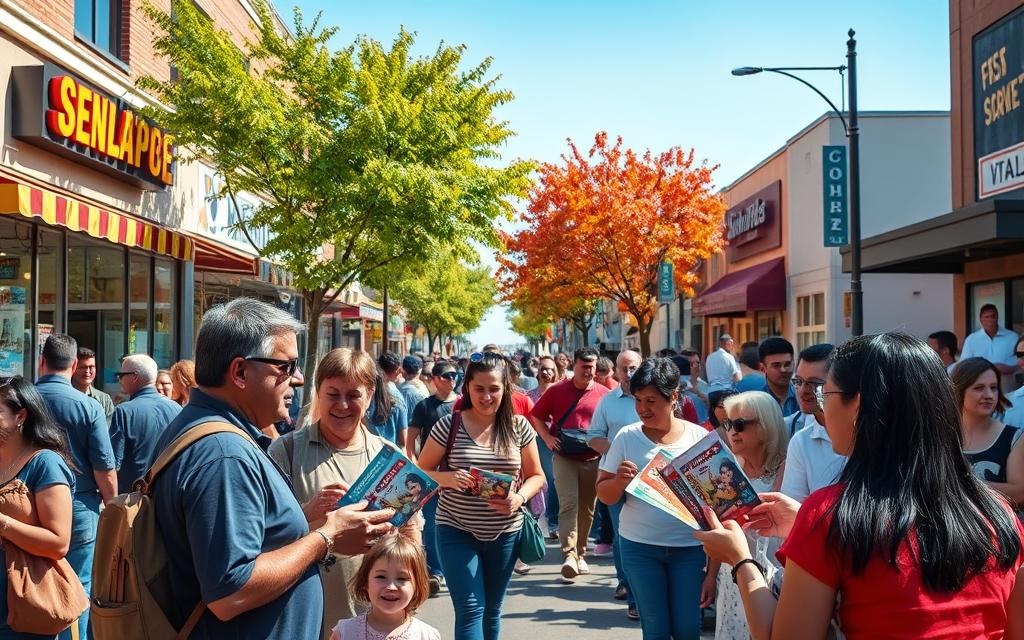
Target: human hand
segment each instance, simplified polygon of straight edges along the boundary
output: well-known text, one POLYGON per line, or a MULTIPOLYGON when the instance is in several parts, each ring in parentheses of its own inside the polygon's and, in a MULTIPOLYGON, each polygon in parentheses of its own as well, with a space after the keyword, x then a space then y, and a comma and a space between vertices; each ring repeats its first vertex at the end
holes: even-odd
POLYGON ((727 563, 734 566, 741 560, 751 557, 748 542, 742 529, 736 521, 732 520, 721 523, 711 507, 704 507, 703 511, 711 527, 710 531, 698 531, 693 534, 695 539, 701 542, 709 558, 727 563))
POLYGON ((619 465, 617 469, 616 476, 617 479, 628 484, 638 474, 639 470, 636 464, 628 460, 623 460, 619 465))
POLYGON ((375 511, 365 511, 368 504, 365 500, 354 504, 341 507, 327 514, 325 523, 322 530, 333 539, 333 548, 338 554, 351 556, 363 554, 371 548, 378 538, 392 531, 395 527, 388 521, 396 514, 391 508, 375 511))
POLYGON ((761 503, 753 508, 748 514, 748 520, 743 526, 748 529, 752 529, 762 536, 783 538, 787 537, 794 523, 801 504, 795 500, 781 493, 775 492, 758 493, 761 503))
POLYGON ((471 474, 465 470, 455 470, 457 471, 446 472, 440 475, 441 485, 448 489, 463 490, 470 489, 473 485, 473 480, 471 474))
POLYGON ((715 604, 717 593, 717 573, 707 573, 702 583, 700 598, 700 608, 706 608, 715 604))
POLYGON ((503 515, 510 516, 520 509, 526 502, 525 498, 520 493, 512 492, 505 498, 492 498, 488 503, 490 508, 503 515))
POLYGON ((337 508, 337 502, 346 494, 349 487, 345 482, 338 482, 326 485, 320 489, 316 495, 306 502, 302 504, 302 509, 307 521, 311 523, 323 520, 327 514, 337 508))
POLYGON ((551 451, 555 452, 560 450, 560 443, 559 439, 549 434, 541 437, 547 446, 551 451))

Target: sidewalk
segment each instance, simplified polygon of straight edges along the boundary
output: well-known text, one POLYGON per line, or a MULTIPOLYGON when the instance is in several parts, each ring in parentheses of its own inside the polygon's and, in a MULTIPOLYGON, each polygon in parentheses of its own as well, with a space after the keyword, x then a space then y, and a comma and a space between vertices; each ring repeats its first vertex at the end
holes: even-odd
MULTIPOLYGON (((611 598, 616 584, 612 558, 587 558, 592 574, 578 578, 572 586, 558 583, 559 557, 557 544, 549 543, 545 562, 534 566, 533 572, 526 576, 513 575, 503 607, 501 638, 505 640, 641 640, 640 624, 626 618, 626 603, 611 598)), ((454 625, 454 615, 451 600, 445 589, 438 597, 428 600, 417 616, 438 629, 442 638, 451 638, 454 625)), ((713 632, 705 632, 701 638, 713 638, 713 632)))

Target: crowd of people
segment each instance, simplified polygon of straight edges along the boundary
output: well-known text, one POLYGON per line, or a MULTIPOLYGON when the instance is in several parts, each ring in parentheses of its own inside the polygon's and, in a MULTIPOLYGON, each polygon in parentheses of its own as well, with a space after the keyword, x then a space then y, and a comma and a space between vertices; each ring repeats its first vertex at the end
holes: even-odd
MULTIPOLYGON (((213 308, 203 317, 192 360, 161 370, 147 354, 127 355, 118 369, 119 402, 95 387, 96 354, 57 332, 43 344, 37 381, 15 377, 0 384, 0 495, 12 483, 30 498, 29 515, 14 517, 0 503, 0 538, 29 555, 67 562, 89 595, 102 506, 149 476, 155 522, 167 559, 166 585, 174 597, 158 604, 181 636, 343 640, 358 638, 497 640, 503 601, 513 576, 533 569, 521 560, 526 531, 539 523, 560 552, 559 580, 569 586, 587 578, 590 554, 613 556, 618 583, 608 597, 625 601, 625 616, 638 621, 644 640, 690 640, 714 617, 715 638, 1024 638, 1024 596, 1021 509, 1024 504, 1024 395, 1016 377, 1024 368, 1024 340, 999 328, 995 308, 981 308, 982 329, 968 337, 958 360, 956 336, 940 331, 924 341, 898 333, 859 337, 840 345, 814 344, 798 352, 781 336, 737 346, 727 334, 703 361, 697 351, 663 352, 649 358, 627 349, 611 360, 592 348, 541 356, 502 354, 494 344, 460 358, 333 349, 317 363, 311 396, 296 419, 291 404, 304 381, 297 353, 302 323, 270 305, 243 297, 213 308), (695 530, 625 490, 658 452, 671 457, 683 452, 716 431, 762 501, 743 522, 721 522, 707 509, 710 531, 695 530), (395 529, 395 510, 337 504, 380 452, 401 452, 440 488, 414 517, 395 529), (418 606, 447 589, 455 611, 455 628, 440 631, 414 617, 418 606), (192 428, 213 423, 232 427, 193 442, 152 480, 147 471, 192 428), (504 495, 478 496, 469 491, 476 468, 516 478, 504 495)), ((14 627, 10 599, 0 599, 0 638, 39 638, 14 627)), ((88 610, 61 637, 91 638, 88 610)))

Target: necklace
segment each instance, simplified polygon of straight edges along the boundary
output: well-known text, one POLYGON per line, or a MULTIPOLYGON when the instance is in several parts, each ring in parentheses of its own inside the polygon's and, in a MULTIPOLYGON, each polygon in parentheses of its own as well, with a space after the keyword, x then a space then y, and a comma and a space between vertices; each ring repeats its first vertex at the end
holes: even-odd
POLYGON ((9 482, 13 478, 9 477, 11 472, 24 456, 25 452, 26 451, 22 450, 16 455, 10 465, 7 466, 0 477, 5 478, 5 482, 9 482))
POLYGON ((380 632, 370 626, 368 622, 368 613, 364 618, 364 640, 408 640, 412 624, 412 619, 404 623, 405 627, 401 632, 396 635, 389 635, 393 632, 380 632))

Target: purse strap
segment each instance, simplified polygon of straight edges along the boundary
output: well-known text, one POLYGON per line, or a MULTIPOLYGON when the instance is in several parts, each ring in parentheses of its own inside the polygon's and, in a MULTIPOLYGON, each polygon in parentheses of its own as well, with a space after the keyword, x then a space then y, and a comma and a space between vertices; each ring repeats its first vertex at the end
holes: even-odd
POLYGON ((461 411, 453 411, 451 423, 447 437, 444 457, 440 466, 442 471, 450 471, 451 467, 448 461, 454 446, 458 431, 461 426, 461 411))
POLYGON ((589 388, 578 395, 565 413, 555 424, 559 432, 561 432, 563 425, 575 409, 584 396, 589 392, 589 388))

